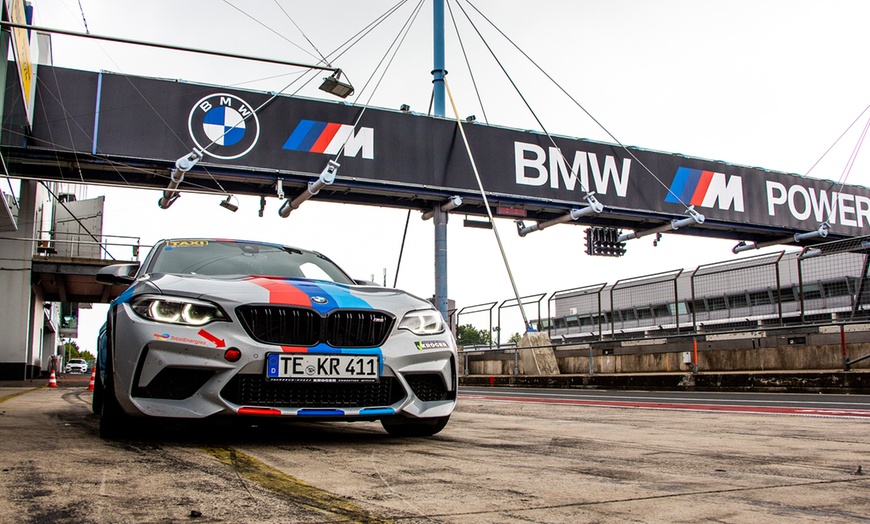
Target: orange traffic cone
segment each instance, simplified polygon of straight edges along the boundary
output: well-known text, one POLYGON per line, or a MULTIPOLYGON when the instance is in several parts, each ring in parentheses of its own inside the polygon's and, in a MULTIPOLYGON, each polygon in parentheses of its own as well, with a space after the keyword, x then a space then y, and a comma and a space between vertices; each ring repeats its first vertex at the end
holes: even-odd
POLYGON ((53 369, 50 373, 49 381, 48 386, 50 388, 56 388, 58 387, 54 370, 53 369))
POLYGON ((95 387, 95 380, 96 368, 92 369, 92 373, 89 384, 87 390, 88 391, 94 391, 95 387))

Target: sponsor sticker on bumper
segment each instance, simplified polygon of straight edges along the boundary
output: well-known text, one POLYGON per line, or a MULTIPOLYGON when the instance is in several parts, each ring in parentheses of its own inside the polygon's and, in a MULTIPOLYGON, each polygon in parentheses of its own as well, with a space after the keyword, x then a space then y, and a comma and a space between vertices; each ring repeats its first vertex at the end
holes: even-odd
POLYGON ((445 349, 450 347, 447 341, 441 340, 435 340, 431 341, 417 341, 415 344, 417 349, 421 351, 431 349, 445 349))

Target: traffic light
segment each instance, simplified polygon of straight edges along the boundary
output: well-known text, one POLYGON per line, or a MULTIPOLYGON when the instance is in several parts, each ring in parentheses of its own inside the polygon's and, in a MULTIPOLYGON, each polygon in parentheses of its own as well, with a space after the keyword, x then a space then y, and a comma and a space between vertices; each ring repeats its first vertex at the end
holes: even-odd
POLYGON ((607 256, 616 257, 623 256, 626 251, 624 242, 619 242, 619 237, 623 231, 610 227, 601 227, 595 226, 586 229, 585 249, 587 254, 595 256, 607 256))

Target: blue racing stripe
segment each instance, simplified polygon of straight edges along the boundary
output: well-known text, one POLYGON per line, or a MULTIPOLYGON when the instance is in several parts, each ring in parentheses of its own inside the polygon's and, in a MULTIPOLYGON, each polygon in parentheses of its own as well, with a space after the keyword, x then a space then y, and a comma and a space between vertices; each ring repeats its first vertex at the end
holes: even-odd
POLYGON ((339 416, 344 416, 345 414, 344 410, 334 409, 301 409, 297 412, 297 416, 311 416, 316 417, 339 416))
POLYGON ((342 349, 333 347, 321 342, 314 346, 308 348, 306 353, 319 354, 339 354, 343 353, 342 349))
POLYGON ((293 281, 292 285, 310 297, 319 296, 327 299, 325 303, 320 304, 312 300, 312 307, 320 313, 325 314, 334 309, 374 309, 366 301, 350 293, 349 289, 338 285, 321 285, 317 283, 308 281, 293 281))
POLYGON ((684 203, 690 203, 700 180, 702 174, 702 170, 690 169, 688 175, 686 182, 680 194, 680 200, 684 203))
POLYGON ((117 305, 125 303, 130 301, 133 296, 134 286, 132 286, 127 289, 112 302, 117 305))
POLYGON ((667 195, 665 202, 676 203, 680 203, 679 197, 683 190, 691 170, 689 168, 679 167, 677 170, 675 177, 670 187, 670 191, 667 195))
POLYGON ((300 151, 310 151, 321 135, 328 124, 324 122, 318 122, 314 121, 312 125, 305 137, 297 147, 296 149, 300 151))
POLYGON ((359 415, 393 415, 396 413, 394 409, 390 408, 365 408, 360 410, 359 415))
POLYGON ((299 150, 299 145, 304 139, 315 122, 310 120, 302 120, 297 126, 285 143, 282 148, 288 150, 299 150))

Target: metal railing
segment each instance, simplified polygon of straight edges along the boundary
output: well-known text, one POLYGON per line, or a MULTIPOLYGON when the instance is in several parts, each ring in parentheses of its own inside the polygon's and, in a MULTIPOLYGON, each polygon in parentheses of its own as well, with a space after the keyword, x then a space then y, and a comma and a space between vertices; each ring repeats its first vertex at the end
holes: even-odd
MULTIPOLYGON (((620 280, 611 285, 605 283, 531 295, 521 298, 523 303, 537 304, 538 318, 530 321, 533 328, 546 333, 557 343, 587 342, 733 331, 760 330, 773 327, 864 322, 870 321, 870 236, 825 243, 789 253, 783 252, 697 266, 694 270, 677 270, 620 280), (541 318, 541 304, 547 300, 547 317, 541 318)), ((459 315, 488 314, 485 319, 486 331, 491 334, 516 328, 502 325, 501 309, 518 306, 515 298, 461 308, 457 315, 457 325, 461 324, 459 315), (492 311, 497 308, 497 322, 494 326, 492 311)))
POLYGON ((27 241, 32 243, 32 256, 79 258, 106 260, 139 261, 141 249, 151 246, 142 245, 139 237, 115 235, 102 235, 96 240, 88 234, 80 233, 60 233, 48 231, 38 231, 36 238, 0 237, 3 240, 27 241))

